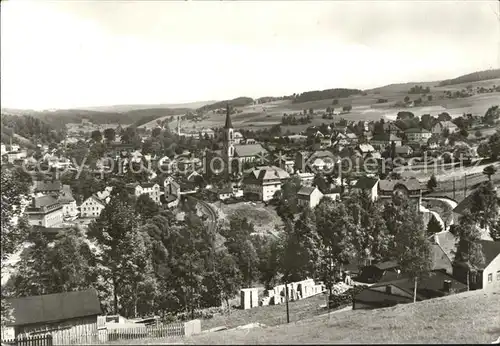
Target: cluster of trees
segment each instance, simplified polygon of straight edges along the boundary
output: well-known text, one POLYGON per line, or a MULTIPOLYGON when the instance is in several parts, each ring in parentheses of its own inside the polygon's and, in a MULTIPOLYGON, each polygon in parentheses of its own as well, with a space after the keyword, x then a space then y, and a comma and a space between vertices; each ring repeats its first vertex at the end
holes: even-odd
POLYGON ((332 99, 343 98, 348 97, 352 95, 357 95, 362 93, 362 91, 358 89, 351 89, 339 88, 337 89, 332 89, 312 91, 305 92, 298 94, 296 94, 293 100, 294 103, 301 103, 310 101, 314 101, 328 99, 332 99))
POLYGON ((497 196, 492 183, 488 182, 483 184, 473 192, 470 210, 466 210, 460 218, 457 224, 452 226, 450 230, 453 233, 459 238, 455 255, 455 265, 465 268, 468 288, 470 283, 469 282, 470 274, 478 271, 484 262, 482 247, 480 242, 481 236, 480 230, 477 226, 488 229, 492 238, 496 241, 500 241, 500 216, 497 211, 500 206, 500 200, 497 196))
POLYGON ((312 119, 311 115, 308 114, 303 116, 299 116, 298 118, 294 115, 288 115, 285 113, 282 118, 281 123, 283 125, 291 125, 306 124, 311 123, 312 119))
POLYGON ((414 85, 416 86, 411 87, 408 92, 410 94, 427 94, 430 92, 430 88, 429 87, 425 87, 418 85, 414 85))
POLYGON ((256 100, 258 104, 266 103, 281 100, 291 100, 294 98, 295 94, 292 94, 294 95, 275 97, 269 96, 265 97, 261 97, 256 100))
POLYGON ((62 141, 65 135, 64 130, 58 130, 50 125, 39 119, 29 115, 21 116, 2 114, 1 118, 2 136, 2 143, 9 143, 11 137, 16 134, 32 141, 33 143, 38 144, 58 143, 62 141))
POLYGON ((497 131, 496 133, 489 137, 488 141, 479 145, 477 151, 478 155, 482 156, 483 157, 489 157, 493 160, 497 160, 500 156, 500 131, 497 131))
POLYGON ((356 262, 362 264, 372 261, 395 259, 400 263, 403 271, 415 280, 430 269, 430 246, 422 219, 415 205, 402 199, 384 205, 373 201, 366 193, 348 195, 342 202, 324 198, 314 210, 303 210, 298 217, 294 214, 298 211, 296 192, 300 187, 300 183, 292 181, 284 185, 282 190, 278 195, 277 211, 285 222, 285 235, 282 258, 282 280, 289 282, 307 277, 321 278, 330 291, 345 264, 356 262))
POLYGON ((484 124, 493 125, 500 119, 500 109, 498 105, 497 105, 490 107, 486 112, 483 119, 484 124))

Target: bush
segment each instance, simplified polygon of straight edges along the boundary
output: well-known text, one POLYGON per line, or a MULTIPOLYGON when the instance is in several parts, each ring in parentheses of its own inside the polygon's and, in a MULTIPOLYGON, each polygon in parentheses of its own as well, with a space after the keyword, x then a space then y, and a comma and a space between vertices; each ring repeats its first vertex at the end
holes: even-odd
POLYGON ((351 305, 353 301, 353 297, 363 290, 368 286, 364 285, 359 285, 349 289, 343 293, 339 295, 334 295, 330 296, 329 301, 329 307, 330 309, 335 308, 351 305))

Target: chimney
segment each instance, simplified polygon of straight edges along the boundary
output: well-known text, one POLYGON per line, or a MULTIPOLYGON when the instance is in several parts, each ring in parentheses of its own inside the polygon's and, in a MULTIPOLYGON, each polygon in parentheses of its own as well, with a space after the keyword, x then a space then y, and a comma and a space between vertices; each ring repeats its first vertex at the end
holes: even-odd
POLYGON ((445 293, 449 293, 452 285, 451 280, 444 280, 443 285, 443 290, 445 293))

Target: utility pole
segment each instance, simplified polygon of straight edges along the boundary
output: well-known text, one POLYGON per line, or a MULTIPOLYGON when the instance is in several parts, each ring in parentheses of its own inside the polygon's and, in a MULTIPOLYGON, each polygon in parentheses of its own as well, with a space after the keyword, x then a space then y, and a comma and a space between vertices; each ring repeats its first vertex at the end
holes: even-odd
POLYGON ((467 197, 467 173, 465 173, 464 176, 464 198, 467 197))
POLYGON ((454 175, 453 180, 453 199, 456 200, 456 179, 454 175))
POLYGON ((285 293, 286 307, 286 311, 287 323, 289 323, 289 305, 288 290, 287 281, 285 281, 285 293))

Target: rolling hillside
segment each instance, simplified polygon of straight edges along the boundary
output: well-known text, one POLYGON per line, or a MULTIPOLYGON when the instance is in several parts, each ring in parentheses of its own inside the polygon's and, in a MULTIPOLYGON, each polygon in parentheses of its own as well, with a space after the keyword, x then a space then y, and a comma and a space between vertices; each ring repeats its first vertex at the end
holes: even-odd
POLYGON ((322 344, 339 343, 343 344, 404 343, 481 343, 489 344, 500 337, 500 285, 488 290, 477 290, 411 304, 404 304, 384 309, 344 311, 293 323, 272 327, 225 331, 198 335, 183 340, 187 344, 322 344))
POLYGON ((456 78, 445 80, 440 82, 438 86, 456 85, 454 84, 468 83, 480 81, 500 78, 500 69, 492 69, 490 70, 480 71, 460 76, 456 78))

